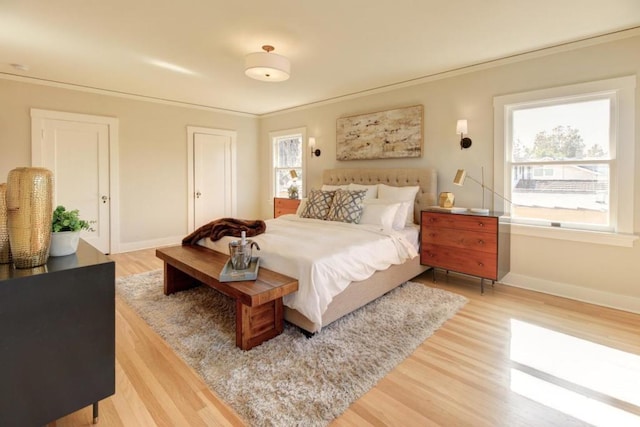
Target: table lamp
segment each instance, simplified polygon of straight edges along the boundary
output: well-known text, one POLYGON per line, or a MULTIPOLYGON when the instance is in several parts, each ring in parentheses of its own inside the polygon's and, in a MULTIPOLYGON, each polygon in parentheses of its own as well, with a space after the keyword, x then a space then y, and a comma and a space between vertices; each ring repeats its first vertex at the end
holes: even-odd
POLYGON ((489 187, 484 184, 484 169, 482 166, 481 171, 481 181, 479 181, 474 178, 466 173, 465 169, 458 169, 453 181, 455 185, 463 186, 466 178, 468 178, 477 183, 482 187, 482 208, 471 208, 470 211, 476 213, 488 214, 490 209, 485 208, 485 204, 484 189, 486 188, 494 194, 505 200, 511 204, 512 202, 489 187))

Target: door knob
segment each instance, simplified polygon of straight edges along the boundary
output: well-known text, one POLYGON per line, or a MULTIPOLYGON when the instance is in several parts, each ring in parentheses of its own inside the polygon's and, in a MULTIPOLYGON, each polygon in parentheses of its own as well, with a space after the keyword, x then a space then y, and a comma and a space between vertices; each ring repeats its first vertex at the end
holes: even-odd
POLYGON ((101 198, 101 199, 104 205, 104 203, 107 203, 108 199, 109 198, 105 195, 104 194, 101 198))
POLYGON ((195 192, 196 198, 200 198, 201 194, 201 193, 202 192, 198 191, 196 193, 195 192))

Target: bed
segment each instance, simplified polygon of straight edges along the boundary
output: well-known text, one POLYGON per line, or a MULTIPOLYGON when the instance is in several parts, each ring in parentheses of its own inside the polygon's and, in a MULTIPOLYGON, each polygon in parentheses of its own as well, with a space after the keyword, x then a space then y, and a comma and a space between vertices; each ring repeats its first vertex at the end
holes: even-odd
MULTIPOLYGON (((404 229, 392 231, 368 224, 348 224, 332 221, 304 218, 291 214, 267 220, 267 232, 253 238, 261 247, 260 256, 262 265, 269 269, 298 279, 301 287, 295 295, 285 297, 285 320, 312 334, 332 322, 372 301, 429 268, 419 264, 419 224, 420 210, 436 204, 437 192, 437 175, 434 169, 330 169, 324 171, 322 180, 324 189, 329 190, 350 185, 360 189, 376 187, 384 187, 386 197, 397 192, 404 193, 412 187, 418 187, 413 202, 413 211, 408 214, 408 223, 404 229), (322 227, 324 235, 310 234, 305 238, 293 243, 286 235, 303 235, 307 232, 315 234, 318 227, 322 227), (358 258, 352 246, 367 250, 367 265, 358 258), (328 258, 338 265, 332 270, 327 270, 328 258), (320 246, 319 240, 333 249, 329 253, 320 246), (349 239, 350 245, 342 244, 339 239, 349 239), (307 289, 306 281, 312 282, 311 288, 307 289)), ((199 240, 198 244, 228 254, 228 242, 236 238, 226 237, 214 242, 207 238, 199 240)), ((375 199, 368 203, 377 204, 375 199)))

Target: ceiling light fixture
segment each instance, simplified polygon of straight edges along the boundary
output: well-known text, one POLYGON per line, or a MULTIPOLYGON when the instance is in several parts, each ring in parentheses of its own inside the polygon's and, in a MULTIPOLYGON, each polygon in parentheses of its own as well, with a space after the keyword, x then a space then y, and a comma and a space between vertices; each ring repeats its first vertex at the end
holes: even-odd
POLYGON ((245 74, 249 77, 257 80, 271 82, 278 82, 287 80, 290 76, 290 62, 286 57, 273 53, 274 47, 269 45, 265 45, 261 47, 265 52, 257 52, 249 54, 245 58, 245 74))

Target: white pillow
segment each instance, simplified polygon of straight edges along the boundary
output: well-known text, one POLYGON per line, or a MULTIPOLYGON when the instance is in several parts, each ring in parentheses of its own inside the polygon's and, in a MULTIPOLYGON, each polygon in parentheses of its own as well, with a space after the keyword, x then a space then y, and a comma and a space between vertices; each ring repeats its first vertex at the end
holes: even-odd
POLYGON ((412 213, 413 209, 413 203, 406 201, 400 202, 400 206, 398 209, 394 218, 394 224, 393 228, 397 230, 401 230, 408 226, 412 225, 412 222, 407 223, 409 217, 414 218, 412 213))
MULTIPOLYGON (((384 184, 378 184, 378 198, 381 199, 390 200, 409 203, 408 209, 403 213, 405 214, 404 223, 408 226, 414 224, 414 204, 415 198, 419 190, 418 186, 395 187, 384 184)), ((400 213, 401 209, 399 209, 398 216, 400 213)))
POLYGON ((367 195, 366 193, 365 199, 374 199, 378 197, 378 186, 377 184, 371 185, 363 185, 354 183, 350 183, 348 186, 348 190, 367 190, 367 195))
MULTIPOLYGON (((394 226, 394 219, 398 210, 402 203, 394 202, 382 201, 378 199, 365 199, 363 209, 362 215, 360 219, 360 224, 368 224, 380 226, 385 230, 396 229, 394 226)), ((405 224, 400 224, 402 230, 405 224)))
POLYGON ((340 189, 346 190, 348 189, 348 185, 331 185, 324 184, 321 188, 322 191, 334 191, 340 189))
POLYGON ((307 202, 307 198, 302 198, 296 211, 296 215, 300 217, 301 213, 304 209, 305 206, 307 202))

